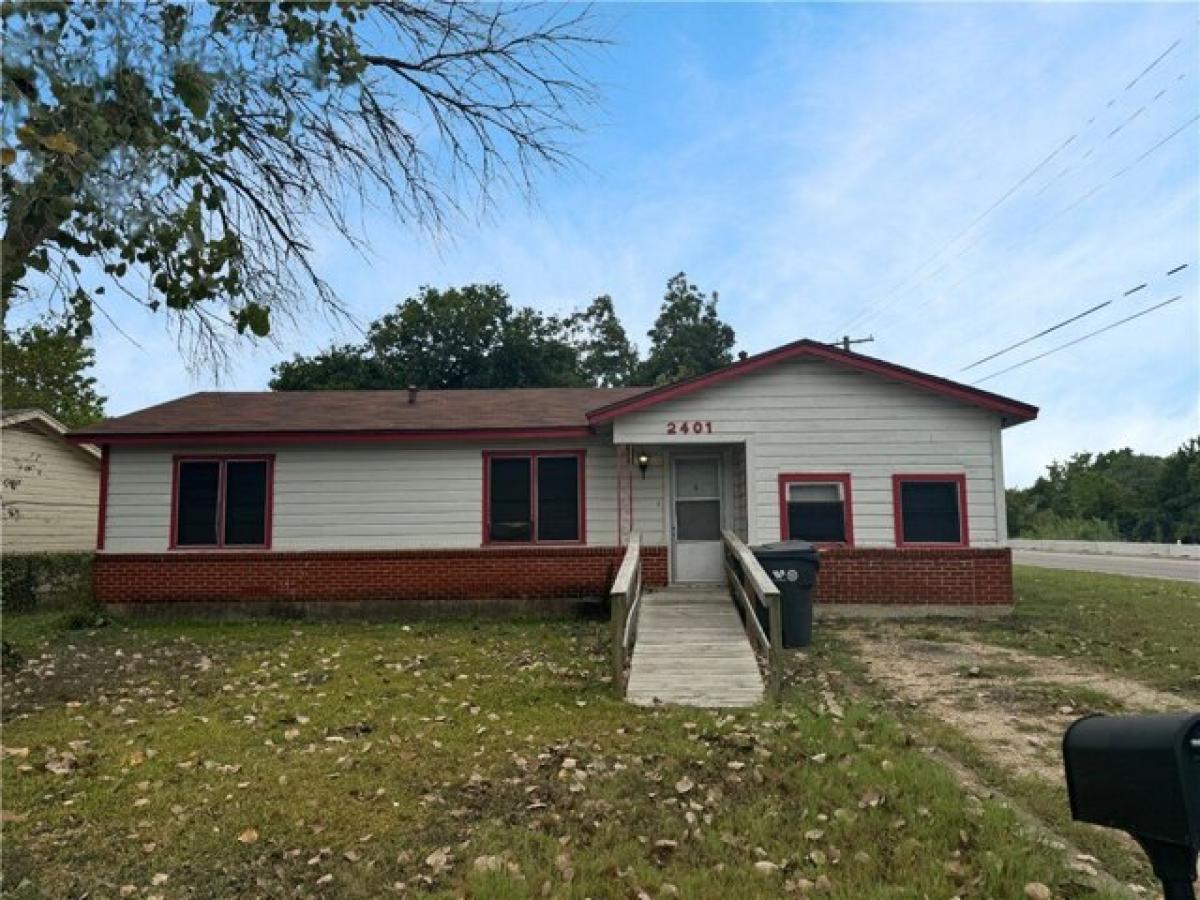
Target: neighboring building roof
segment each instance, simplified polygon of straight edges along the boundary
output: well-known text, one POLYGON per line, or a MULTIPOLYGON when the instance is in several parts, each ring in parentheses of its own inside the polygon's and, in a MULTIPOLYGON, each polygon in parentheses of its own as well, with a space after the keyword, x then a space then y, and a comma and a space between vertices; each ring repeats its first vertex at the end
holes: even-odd
POLYGON ((365 390, 254 392, 200 392, 90 426, 72 434, 74 438, 106 443, 131 438, 172 440, 199 435, 247 441, 259 437, 282 435, 315 440, 350 435, 388 439, 465 435, 492 436, 531 436, 582 435, 591 432, 586 415, 591 409, 635 396, 647 388, 531 388, 496 390, 420 390, 411 404, 406 390, 365 390))
POLYGON ((1037 407, 1010 398, 861 354, 807 339, 803 339, 742 360, 705 374, 645 390, 632 397, 621 398, 589 412, 588 419, 593 424, 599 424, 617 417, 699 390, 728 379, 739 377, 786 360, 808 357, 816 358, 880 376, 999 413, 1004 426, 1034 420, 1038 413, 1037 407))
POLYGON ((658 387, 610 388, 542 388, 482 390, 420 390, 411 404, 406 390, 366 390, 270 392, 200 392, 74 431, 71 440, 101 443, 161 443, 191 441, 206 443, 243 443, 285 440, 298 441, 343 440, 350 436, 364 440, 520 437, 575 437, 589 435, 597 424, 790 359, 812 357, 860 370, 998 413, 1004 426, 1036 419, 1038 409, 1028 404, 894 364, 806 339, 752 356, 712 372, 658 387))
MULTIPOLYGON (((0 410, 0 427, 11 427, 21 425, 27 425, 50 437, 65 439, 68 430, 65 425, 54 417, 40 409, 34 408, 13 408, 0 410)), ((77 444, 79 448, 90 456, 99 459, 100 451, 94 446, 73 439, 69 442, 77 444)))

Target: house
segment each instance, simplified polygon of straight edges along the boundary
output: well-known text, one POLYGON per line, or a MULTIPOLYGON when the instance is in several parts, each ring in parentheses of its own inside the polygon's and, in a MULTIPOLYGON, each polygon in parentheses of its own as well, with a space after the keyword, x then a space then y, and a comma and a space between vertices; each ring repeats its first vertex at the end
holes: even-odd
POLYGON ((57 419, 38 409, 4 409, 0 414, 0 509, 0 553, 7 555, 31 553, 92 551, 95 543, 99 498, 100 452, 93 446, 68 442, 65 437, 67 430, 57 419))
POLYGON ((641 534, 644 579, 649 585, 722 580, 721 528, 729 528, 751 545, 792 537, 810 539, 823 548, 818 600, 825 603, 1003 605, 1012 601, 1011 562, 1006 535, 1001 429, 1036 418, 1033 406, 849 351, 803 339, 694 378, 654 388, 199 393, 85 428, 72 436, 103 448, 101 515, 93 586, 100 601, 116 604, 292 602, 340 604, 343 612, 374 604, 533 604, 605 594, 630 533, 641 534))

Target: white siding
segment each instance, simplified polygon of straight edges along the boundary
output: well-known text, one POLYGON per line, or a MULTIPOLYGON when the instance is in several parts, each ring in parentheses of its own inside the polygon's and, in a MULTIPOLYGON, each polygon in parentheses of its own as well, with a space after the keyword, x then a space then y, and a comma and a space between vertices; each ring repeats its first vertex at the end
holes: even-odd
MULTIPOLYGON (((373 443, 229 448, 229 452, 266 452, 276 454, 272 546, 279 550, 447 548, 479 547, 482 539, 482 451, 517 448, 586 450, 587 544, 606 547, 617 543, 616 451, 613 444, 650 448, 651 464, 644 478, 634 465, 635 528, 648 546, 667 542, 666 449, 722 444, 727 480, 727 521, 753 543, 779 538, 778 475, 782 472, 850 472, 852 479, 855 537, 860 546, 894 546, 894 524, 891 476, 896 473, 966 473, 970 538, 975 547, 1003 543, 1003 479, 998 417, 964 403, 821 360, 792 360, 617 419, 612 432, 583 441, 489 445, 474 443, 373 443), (666 434, 667 421, 712 421, 713 434, 666 434)), ((113 552, 160 552, 168 548, 172 454, 218 450, 184 447, 111 449, 106 549, 113 552)))
MULTIPOLYGON (((173 455, 191 453, 273 453, 275 457, 272 548, 283 550, 349 549, 467 548, 482 545, 482 451, 521 448, 586 450, 587 545, 615 545, 617 538, 616 456, 610 437, 534 444, 371 443, 301 446, 214 448, 111 448, 105 550, 113 552, 158 552, 168 549, 173 455)), ((644 483, 635 469, 634 475, 638 530, 651 533, 658 522, 657 542, 661 542, 661 482, 652 471, 644 483)))
POLYGON ((69 445, 60 437, 53 437, 28 424, 5 427, 2 434, 2 495, 3 517, 0 545, 5 553, 86 551, 95 549, 99 490, 99 460, 80 449, 69 445))
POLYGON ((727 512, 726 519, 730 522, 732 529, 743 541, 748 540, 748 519, 746 454, 744 446, 738 446, 727 452, 726 456, 728 469, 727 486, 725 495, 727 512))
POLYGON ((786 472, 850 472, 852 481, 855 540, 859 546, 895 546, 891 475, 898 473, 966 473, 970 538, 972 546, 995 546, 1002 532, 1002 464, 996 453, 999 417, 975 407, 916 388, 819 360, 804 359, 785 362, 619 418, 614 424, 614 440, 620 443, 674 446, 745 442, 750 506, 749 538, 752 543, 776 540, 780 534, 777 475, 786 472), (712 421, 713 433, 700 436, 667 433, 667 421, 712 421))

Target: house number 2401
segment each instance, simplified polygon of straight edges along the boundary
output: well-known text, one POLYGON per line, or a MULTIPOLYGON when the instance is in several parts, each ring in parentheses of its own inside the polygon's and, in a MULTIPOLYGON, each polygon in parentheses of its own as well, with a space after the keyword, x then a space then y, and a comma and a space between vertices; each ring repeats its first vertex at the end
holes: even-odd
POLYGON ((691 434, 709 434, 713 433, 712 421, 704 421, 696 420, 694 421, 682 421, 680 422, 670 421, 666 423, 666 433, 669 435, 682 434, 686 435, 691 434))

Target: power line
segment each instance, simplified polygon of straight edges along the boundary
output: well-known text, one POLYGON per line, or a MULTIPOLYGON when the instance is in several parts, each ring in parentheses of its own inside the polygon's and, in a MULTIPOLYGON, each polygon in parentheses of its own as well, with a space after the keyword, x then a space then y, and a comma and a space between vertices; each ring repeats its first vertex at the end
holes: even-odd
MULTIPOLYGON (((942 245, 935 252, 887 291, 881 298, 884 303, 873 309, 869 307, 855 316, 839 330, 843 331, 856 326, 891 307, 894 302, 886 302, 941 255, 1003 204, 1065 149, 1096 120, 1096 116, 1092 116, 1082 129, 1072 134, 1032 168, 1024 174, 996 200, 942 245)), ((1151 71, 1181 43, 1182 39, 1178 38, 1136 76, 1120 93, 1128 92, 1146 75, 1151 71)), ((1111 97, 1104 108, 1110 108, 1121 94, 1111 97)), ((927 277, 934 277, 946 268, 945 264, 927 277)))
POLYGON ((1188 127, 1200 119, 1200 113, 1198 113, 1174 131, 1155 144, 1127 166, 1113 175, 1114 179, 1124 174, 1153 153, 1162 146, 1171 140, 1188 127))
MULTIPOLYGON (((1048 164, 1078 136, 1073 133, 1040 162, 1027 172, 1011 187, 974 219, 941 246, 930 256, 884 295, 884 300, 888 299, 932 262, 939 258, 945 251, 973 229, 979 223, 1005 202, 1035 175, 1048 164)), ((872 314, 878 314, 892 305, 887 303, 873 311, 869 308, 852 319, 842 330, 847 330, 859 323, 866 315, 868 321, 872 314)))
MULTIPOLYGON (((1178 38, 1168 47, 1136 77, 1126 85, 1125 90, 1126 92, 1138 83, 1142 78, 1152 70, 1181 43, 1182 38, 1178 38)), ((1112 102, 1110 99, 1110 106, 1112 102)))
MULTIPOLYGON (((1093 306, 1038 332, 1038 333, 1007 346, 964 367, 958 371, 964 372, 983 364, 1062 328, 1111 305, 1115 300, 1109 299, 1093 306)), ((1123 292, 1122 299, 1131 296, 1147 287, 1147 283, 1143 282, 1123 292)), ((1166 273, 1168 277, 1188 267, 1186 263, 1171 269, 1166 273)))
MULTIPOLYGON (((1180 82, 1189 77, 1189 71, 1185 70, 1178 74, 1172 82, 1157 92, 1155 96, 1132 113, 1115 128, 1106 135, 1104 141, 1109 140, 1156 103, 1176 85, 1180 82)), ((1057 175, 1045 182, 1035 193, 1035 197, 1040 196, 1060 180, 1069 174, 1077 170, 1089 159, 1098 147, 1092 146, 1080 158, 1060 171, 1057 175)))
POLYGON ((1177 295, 1169 299, 1075 339, 989 375, 972 383, 972 385, 978 385, 1082 342, 1090 338, 1111 330, 1126 323, 1169 305, 1181 299, 1183 295, 1177 295))
POLYGON ((1029 337, 1019 341, 963 367, 959 372, 964 372, 983 364, 1062 328, 1091 314, 1111 305, 1114 301, 1110 299, 1095 305, 1067 319, 1053 325, 1029 337))
MULTIPOLYGON (((1015 240, 1000 248, 1001 254, 1008 254, 1017 249, 1026 245, 1041 232, 1108 186, 1113 181, 1122 176, 1200 119, 1198 113, 1155 144, 1132 162, 1110 176, 1097 183, 1070 203, 1040 223, 1027 229, 1015 240)), ((980 241, 976 240, 925 279, 913 285, 914 288, 929 278, 937 275, 980 241)), ((945 288, 946 292, 954 291, 974 274, 978 275, 978 272, 965 274, 945 288)), ((911 307, 910 312, 923 308, 937 298, 935 294, 911 307)), ((981 271, 986 272, 996 267, 994 265, 984 267, 981 271)), ((885 306, 876 311, 876 315, 887 310, 885 306)), ((864 321, 870 321, 872 314, 864 321)))
MULTIPOLYGON (((1033 237, 1104 189, 1112 181, 1127 173, 1157 150, 1179 135, 1200 118, 1198 113, 1155 144, 1130 163, 1107 178, 1102 180, 1044 221, 1023 232, 1017 240, 1002 249, 1007 252, 1029 243, 1033 237)), ((938 268, 911 285, 904 293, 917 287, 938 275, 981 242, 984 235, 979 235, 938 268)), ((894 301, 867 313, 865 320, 861 314, 858 318, 864 324, 894 305, 894 301)), ((946 287, 946 291, 952 291, 964 283, 973 274, 969 272, 946 287)), ((931 296, 912 307, 912 311, 923 308, 936 298, 931 296)), ((988 272, 994 265, 983 269, 988 272)))

